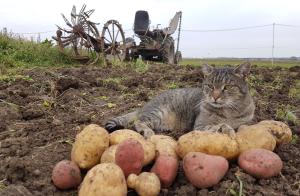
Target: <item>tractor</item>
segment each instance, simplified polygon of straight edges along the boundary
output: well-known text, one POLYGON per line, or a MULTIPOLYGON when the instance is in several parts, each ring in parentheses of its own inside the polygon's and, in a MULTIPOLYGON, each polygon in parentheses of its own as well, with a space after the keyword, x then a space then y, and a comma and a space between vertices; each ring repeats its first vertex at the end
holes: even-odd
POLYGON ((131 37, 125 39, 126 47, 126 56, 127 60, 135 60, 141 56, 143 60, 160 61, 169 64, 178 64, 182 60, 182 56, 180 51, 178 50, 179 44, 181 26, 182 12, 177 12, 173 18, 172 18, 168 27, 159 29, 158 27, 152 30, 150 28, 150 23, 148 11, 140 10, 135 13, 134 26, 134 32, 136 36, 141 40, 138 46, 133 38, 131 37), (175 50, 175 39, 171 36, 177 29, 178 26, 178 32, 177 45, 175 50))

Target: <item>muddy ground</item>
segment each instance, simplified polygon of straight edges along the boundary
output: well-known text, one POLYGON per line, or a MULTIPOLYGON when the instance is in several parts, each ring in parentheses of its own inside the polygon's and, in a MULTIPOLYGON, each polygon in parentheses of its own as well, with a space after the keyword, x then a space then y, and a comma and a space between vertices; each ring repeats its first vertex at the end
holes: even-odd
MULTIPOLYGON (((198 87, 203 79, 199 67, 158 65, 149 65, 149 69, 144 72, 138 72, 131 67, 96 67, 84 66, 73 68, 45 69, 38 69, 26 70, 19 74, 27 77, 13 77, 0 82, 0 195, 38 195, 42 196, 49 195, 77 195, 77 190, 62 191, 55 188, 51 181, 51 175, 52 169, 57 162, 63 159, 70 159, 71 145, 76 134, 86 125, 92 123, 103 125, 108 118, 131 111, 139 107, 161 91, 172 88, 187 87, 198 87)), ((242 182, 244 195, 300 195, 300 141, 294 138, 293 143, 275 148, 284 163, 281 175, 268 179, 258 180, 240 170, 235 162, 231 162, 229 171, 219 184, 209 189, 200 190, 193 187, 184 176, 182 169, 179 170, 176 180, 172 187, 161 191, 161 195, 237 195, 242 182)), ((255 121, 270 119, 285 120, 290 126, 296 135, 300 132, 299 122, 295 121, 295 116, 300 117, 299 105, 300 101, 299 87, 300 83, 300 67, 293 67, 288 69, 278 68, 271 69, 254 67, 251 72, 250 83, 257 107, 255 121)), ((170 133, 168 134, 177 137, 183 133, 170 133)), ((130 190, 128 195, 135 195, 134 191, 130 190)))

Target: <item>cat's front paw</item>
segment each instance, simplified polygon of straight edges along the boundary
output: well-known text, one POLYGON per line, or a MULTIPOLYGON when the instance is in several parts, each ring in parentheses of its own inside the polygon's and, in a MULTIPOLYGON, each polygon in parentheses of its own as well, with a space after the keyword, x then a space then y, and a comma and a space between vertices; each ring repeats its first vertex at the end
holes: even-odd
POLYGON ((232 127, 227 124, 222 124, 219 131, 220 132, 228 135, 232 138, 234 138, 236 135, 235 131, 232 127))
POLYGON ((105 128, 108 132, 112 132, 116 130, 124 128, 123 126, 118 125, 118 123, 116 123, 113 119, 106 122, 108 123, 105 124, 105 128))
POLYGON ((204 128, 204 130, 212 132, 218 132, 223 133, 228 135, 232 138, 235 137, 236 134, 234 129, 229 125, 224 123, 219 123, 221 124, 213 125, 209 125, 204 128))
POLYGON ((134 127, 137 132, 144 136, 144 138, 148 139, 149 138, 153 135, 155 135, 155 132, 149 127, 148 126, 146 123, 139 120, 138 120, 134 122, 134 127))
POLYGON ((149 139, 152 135, 155 135, 155 132, 154 131, 150 129, 145 129, 147 130, 143 130, 137 131, 137 132, 144 136, 145 139, 149 139))

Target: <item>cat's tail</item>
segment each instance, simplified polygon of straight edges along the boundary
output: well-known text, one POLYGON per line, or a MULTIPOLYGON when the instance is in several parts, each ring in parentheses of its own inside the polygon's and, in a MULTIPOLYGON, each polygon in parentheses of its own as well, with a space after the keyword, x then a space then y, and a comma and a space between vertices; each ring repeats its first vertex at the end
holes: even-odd
POLYGON ((138 111, 135 111, 124 115, 113 118, 107 121, 107 123, 105 125, 106 130, 109 130, 107 131, 112 132, 116 130, 125 128, 129 128, 130 124, 131 126, 136 119, 137 121, 137 115, 138 111))

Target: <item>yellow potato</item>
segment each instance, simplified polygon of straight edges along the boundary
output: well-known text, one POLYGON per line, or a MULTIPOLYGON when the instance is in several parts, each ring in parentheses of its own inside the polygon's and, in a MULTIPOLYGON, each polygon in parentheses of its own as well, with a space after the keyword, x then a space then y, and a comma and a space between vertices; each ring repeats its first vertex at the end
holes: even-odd
POLYGON ((254 124, 256 125, 247 126, 245 125, 240 127, 236 135, 236 139, 239 145, 239 149, 240 153, 253 148, 261 148, 273 151, 276 146, 276 141, 272 134, 265 129, 260 125, 258 124, 254 124))
POLYGON ((119 145, 113 145, 111 146, 104 151, 101 157, 100 163, 115 163, 115 156, 116 150, 118 146, 119 145))
POLYGON ((107 131, 103 128, 95 124, 91 124, 87 126, 78 134, 77 135, 75 141, 72 148, 71 154, 71 158, 80 168, 84 169, 88 169, 92 167, 100 162, 100 158, 102 154, 109 145, 109 135, 107 131))
POLYGON ((95 166, 90 170, 89 170, 82 183, 80 187, 79 194, 79 196, 126 196, 127 194, 127 189, 126 180, 124 175, 120 167, 113 163, 103 163, 95 166))
POLYGON ((153 173, 147 172, 143 172, 138 176, 135 174, 130 174, 127 179, 127 184, 129 188, 131 188, 135 189, 137 193, 141 196, 156 196, 159 194, 161 187, 160 181, 157 175, 153 173))
POLYGON ((269 120, 265 120, 260 122, 259 121, 258 125, 262 125, 263 126, 275 137, 277 144, 281 144, 288 143, 292 140, 292 132, 290 128, 284 123, 279 121, 269 120))
POLYGON ((177 141, 172 138, 172 137, 164 135, 154 135, 150 137, 150 141, 155 144, 156 151, 158 156, 161 154, 163 154, 171 156, 177 159, 178 159, 177 152, 176 154, 177 141))
POLYGON ((127 139, 128 139, 132 138, 130 139, 144 140, 144 137, 142 135, 135 131, 127 129, 120 129, 122 130, 117 130, 111 133, 110 134, 110 139, 109 137, 110 145, 113 145, 118 144, 127 139))
POLYGON ((154 160, 155 156, 155 146, 151 141, 145 140, 143 136, 136 132, 132 130, 126 129, 121 129, 123 130, 118 130, 111 133, 110 136, 110 145, 116 145, 127 139, 135 139, 141 143, 143 147, 144 151, 144 160, 143 164, 144 166, 150 163, 154 160))
POLYGON ((212 155, 219 155, 224 157, 228 159, 231 159, 237 157, 239 153, 239 150, 237 141, 226 134, 221 133, 217 133, 205 131, 193 131, 181 136, 178 140, 178 145, 176 150, 178 155, 182 158, 188 153, 191 152, 200 152, 212 155))
POLYGON ((152 162, 155 158, 155 146, 151 141, 143 140, 137 140, 142 144, 144 151, 144 160, 143 164, 144 166, 147 165, 152 162))

